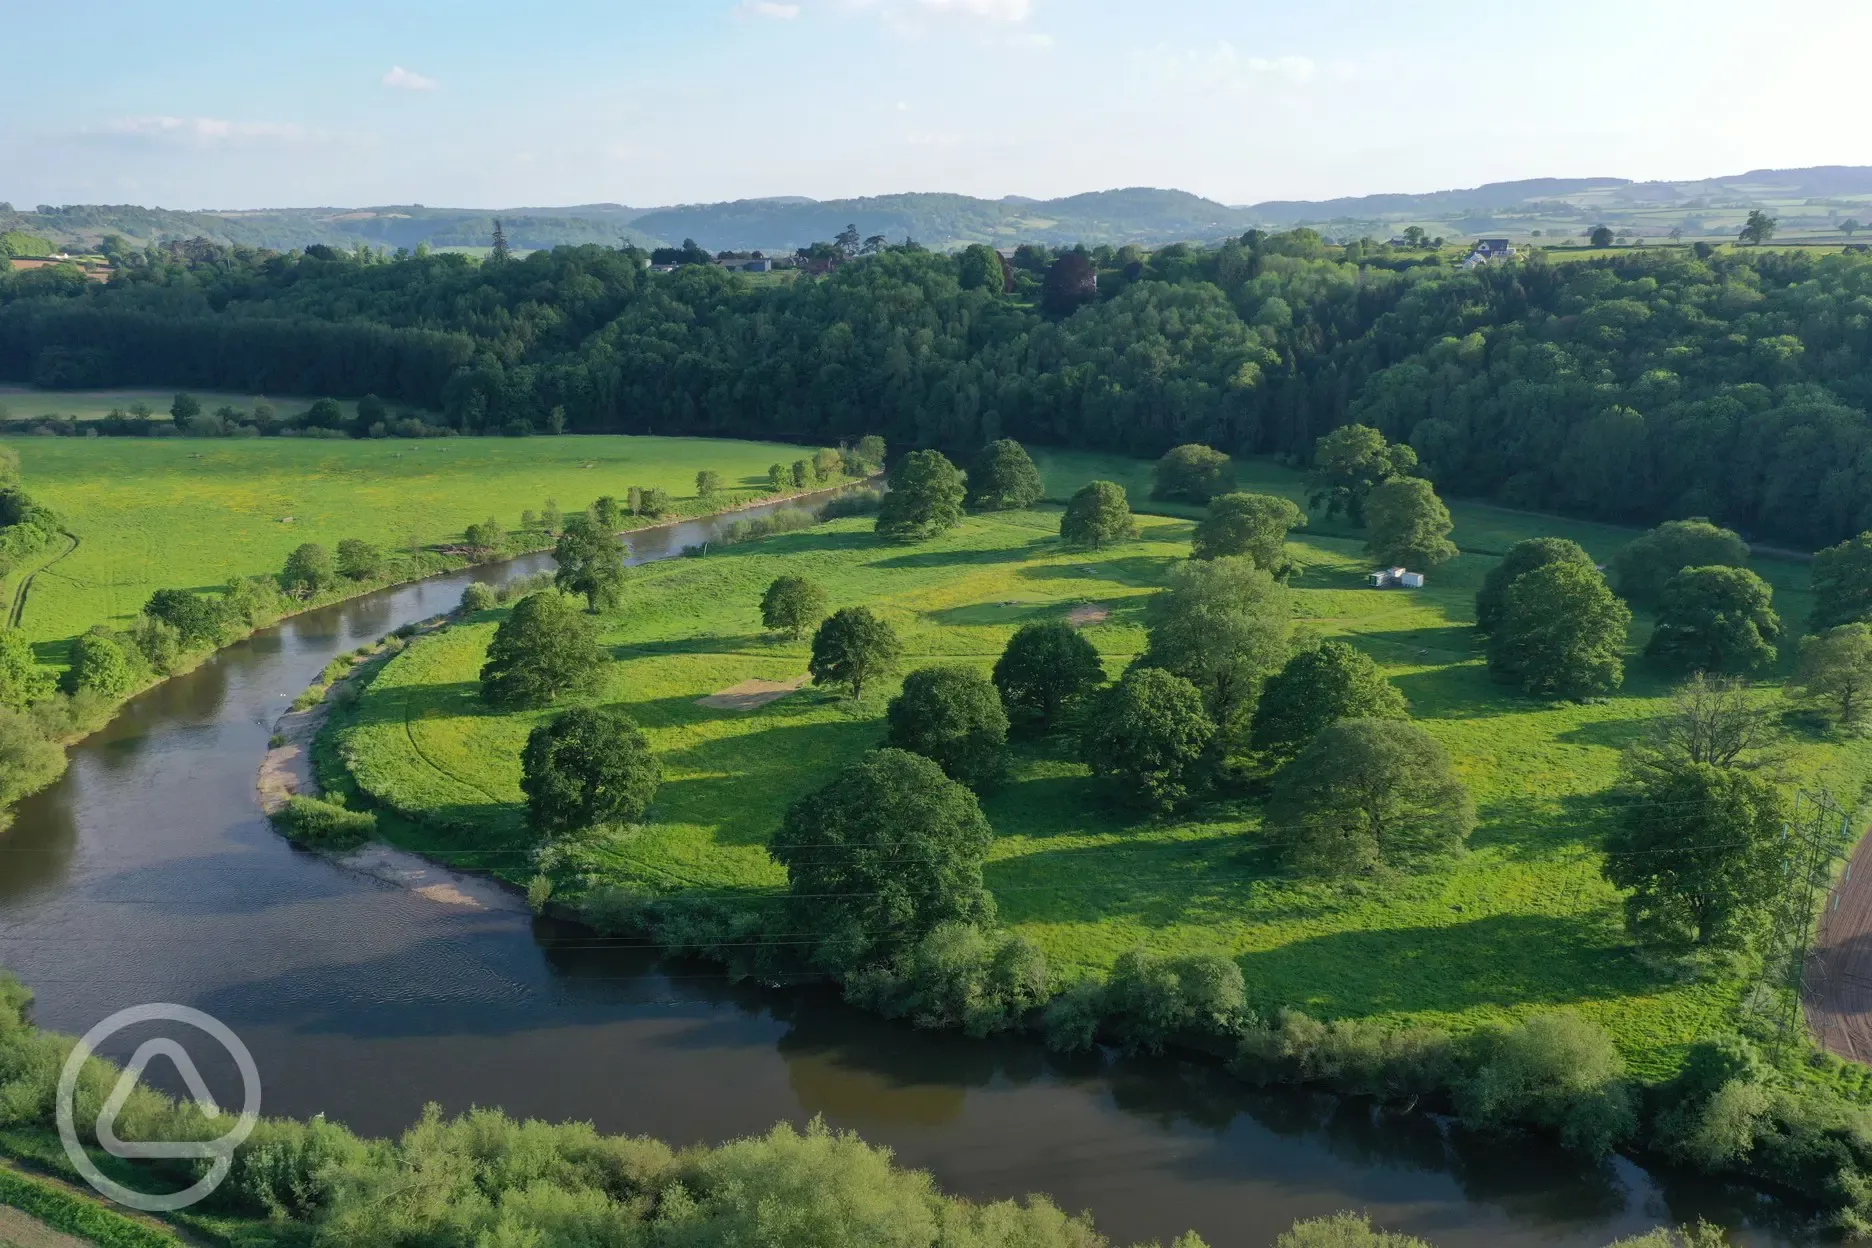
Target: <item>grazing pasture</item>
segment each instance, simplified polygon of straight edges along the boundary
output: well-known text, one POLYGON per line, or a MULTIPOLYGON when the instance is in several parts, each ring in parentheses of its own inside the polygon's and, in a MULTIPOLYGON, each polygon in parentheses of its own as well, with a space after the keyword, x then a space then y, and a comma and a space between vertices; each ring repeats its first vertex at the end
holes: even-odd
POLYGON ((729 440, 622 436, 341 440, 286 438, 85 438, 32 436, 7 441, 20 454, 26 489, 59 514, 79 545, 35 578, 20 623, 48 659, 56 659, 65 641, 97 623, 128 624, 157 587, 212 588, 235 576, 275 572, 298 544, 360 538, 390 548, 458 541, 465 527, 492 516, 507 530, 518 528, 523 510, 540 511, 551 497, 568 513, 607 493, 623 500, 630 485, 663 488, 680 514, 699 514, 767 493, 767 467, 811 453, 795 446, 729 440), (724 491, 706 502, 696 496, 696 473, 706 468, 720 473, 724 491))
MULTIPOLYGON (((1639 619, 1626 687, 1616 696, 1581 705, 1524 698, 1489 680, 1472 627, 1474 593, 1499 550, 1522 536, 1572 536, 1603 560, 1632 533, 1459 504, 1455 537, 1466 550, 1417 591, 1371 591, 1360 541, 1328 525, 1295 534, 1288 553, 1305 567, 1292 583, 1297 628, 1346 639, 1370 655, 1409 701, 1412 716, 1450 751, 1482 814, 1466 856, 1424 873, 1325 880, 1296 877, 1278 863, 1256 802, 1243 796, 1161 819, 1126 807, 1076 759, 1070 738, 1016 739, 1012 780, 983 801, 997 835, 986 873, 1004 922, 1038 942, 1065 977, 1102 970, 1139 943, 1164 952, 1222 950, 1240 961, 1255 1008, 1465 1028, 1563 1006, 1607 1025, 1641 1077, 1668 1074, 1693 1039, 1727 1030, 1745 985, 1720 971, 1692 981, 1629 942, 1619 895, 1599 874, 1618 751, 1664 709, 1670 685, 1636 658, 1650 627, 1639 619)), ((774 640, 760 630, 758 600, 774 576, 800 574, 827 588, 832 607, 867 604, 890 620, 905 644, 901 673, 938 660, 989 668, 1014 630, 1028 621, 1077 617, 1114 678, 1145 645, 1144 604, 1188 550, 1189 520, 1145 514, 1138 541, 1089 554, 1060 546, 1056 505, 970 518, 951 534, 916 546, 882 545, 862 518, 632 571, 621 607, 599 621, 613 664, 593 702, 625 711, 645 729, 666 777, 646 826, 603 840, 589 862, 594 881, 658 893, 774 907, 786 878, 764 849, 787 807, 879 741, 895 678, 857 704, 810 687, 747 709, 719 695, 751 681, 786 682, 805 672, 809 643, 774 640)), ((532 871, 519 784, 521 744, 547 711, 494 712, 478 699, 477 672, 500 615, 496 610, 411 645, 327 731, 326 762, 347 761, 356 784, 413 819, 394 822, 405 845, 524 880, 532 871)), ((1854 795, 1869 754, 1863 741, 1796 736, 1791 771, 1854 795)), ((1094 475, 1147 490, 1148 464, 1060 452, 1037 456, 1053 499, 1094 475)), ((1806 613, 1804 566, 1758 559, 1791 627, 1806 613)), ((1299 476, 1268 465, 1242 465, 1243 486, 1301 495, 1299 476)))

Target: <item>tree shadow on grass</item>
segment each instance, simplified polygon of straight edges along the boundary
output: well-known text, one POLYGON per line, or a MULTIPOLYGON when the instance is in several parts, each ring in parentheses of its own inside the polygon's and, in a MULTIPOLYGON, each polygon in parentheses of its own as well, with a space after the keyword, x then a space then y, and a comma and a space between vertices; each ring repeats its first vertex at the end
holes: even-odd
POLYGON ((663 754, 665 773, 688 773, 665 779, 655 802, 658 822, 695 824, 712 830, 713 839, 720 845, 766 845, 789 805, 830 781, 842 769, 881 742, 881 727, 874 719, 856 719, 777 724, 704 741, 663 754))
POLYGON ((1584 793, 1550 797, 1520 794, 1494 798, 1479 805, 1479 824, 1469 839, 1470 850, 1489 849, 1510 862, 1541 861, 1568 847, 1596 847, 1610 825, 1611 807, 1602 793, 1584 793))
POLYGON ((1406 697, 1413 718, 1464 720, 1535 712, 1554 704, 1516 692, 1513 687, 1493 680, 1484 665, 1464 661, 1416 672, 1389 674, 1389 681, 1406 697))
POLYGON ((1405 629, 1367 631, 1354 629, 1349 636, 1370 644, 1378 657, 1395 662, 1446 662, 1472 660, 1480 655, 1473 627, 1457 624, 1444 624, 1405 629))
POLYGON ((1518 914, 1498 915, 1439 926, 1349 930, 1318 935, 1240 957, 1252 1005, 1265 1011, 1293 1005, 1327 1017, 1379 1013, 1458 1012, 1477 1007, 1556 1006, 1623 996, 1655 986, 1656 975, 1630 956, 1616 927, 1585 919, 1518 914))
POLYGON ((879 539, 871 532, 832 531, 817 528, 728 545, 712 544, 705 561, 742 558, 754 556, 793 555, 879 549, 879 539))
POLYGON ((1112 556, 1100 552, 1075 552, 1076 562, 1035 564, 1021 569, 1020 576, 1038 580, 1092 579, 1119 582, 1127 585, 1157 587, 1162 585, 1170 568, 1181 560, 1171 555, 1138 555, 1112 556))
POLYGON ((1023 562, 1036 556, 1035 548, 1044 544, 1042 539, 1019 546, 978 549, 956 549, 908 552, 875 561, 871 566, 878 569, 919 569, 992 565, 1023 562))

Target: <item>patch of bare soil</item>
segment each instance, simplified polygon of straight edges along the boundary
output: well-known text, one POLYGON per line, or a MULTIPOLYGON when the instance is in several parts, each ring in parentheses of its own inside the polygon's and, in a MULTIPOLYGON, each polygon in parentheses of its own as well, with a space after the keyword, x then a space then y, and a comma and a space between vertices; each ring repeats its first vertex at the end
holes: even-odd
POLYGON ((781 682, 750 679, 698 699, 696 704, 714 709, 745 711, 750 710, 774 701, 800 689, 808 683, 810 676, 803 674, 790 680, 781 682))
POLYGON ((1849 1060, 1872 1063, 1872 837, 1867 837, 1852 855, 1847 876, 1836 885, 1837 908, 1824 910, 1820 926, 1806 969, 1805 1013, 1815 1039, 1829 1052, 1849 1060))
POLYGON ((1069 623, 1075 627, 1083 627, 1104 622, 1111 614, 1109 607, 1093 604, 1083 604, 1071 609, 1067 618, 1069 623))

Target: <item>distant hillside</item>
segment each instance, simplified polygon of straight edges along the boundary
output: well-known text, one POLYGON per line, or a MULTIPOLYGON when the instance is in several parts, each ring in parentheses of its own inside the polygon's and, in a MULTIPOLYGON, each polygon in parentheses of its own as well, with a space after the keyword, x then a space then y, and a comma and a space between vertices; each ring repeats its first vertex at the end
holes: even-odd
POLYGON ((946 193, 914 193, 823 201, 787 196, 645 209, 612 203, 502 209, 431 208, 420 205, 188 212, 123 205, 75 205, 22 213, 0 206, 0 228, 50 238, 62 246, 91 245, 112 232, 136 243, 192 237, 284 250, 308 246, 485 247, 499 215, 511 245, 524 251, 580 243, 651 246, 693 239, 709 250, 791 251, 855 225, 861 237, 911 238, 940 251, 982 241, 996 246, 1211 242, 1255 226, 1282 229, 1311 224, 1332 238, 1386 237, 1412 224, 1453 239, 1487 233, 1574 240, 1597 224, 1608 224, 1628 237, 1732 237, 1750 207, 1766 207, 1780 219, 1784 238, 1834 237, 1843 221, 1872 221, 1872 167, 1824 166, 1675 182, 1610 178, 1539 178, 1415 194, 1388 193, 1319 201, 1270 201, 1236 208, 1178 190, 1127 187, 1042 201, 1014 195, 992 200, 946 193))
POLYGON ((360 241, 375 247, 484 247, 490 244, 493 218, 500 214, 511 246, 525 250, 580 243, 653 245, 656 240, 633 229, 629 222, 643 211, 612 203, 569 208, 518 209, 506 211, 408 206, 299 208, 221 212, 190 212, 126 205, 71 205, 30 212, 0 211, 0 230, 20 230, 53 238, 62 246, 93 246, 107 234, 117 234, 136 244, 199 237, 225 244, 291 250, 317 243, 348 249, 360 241))

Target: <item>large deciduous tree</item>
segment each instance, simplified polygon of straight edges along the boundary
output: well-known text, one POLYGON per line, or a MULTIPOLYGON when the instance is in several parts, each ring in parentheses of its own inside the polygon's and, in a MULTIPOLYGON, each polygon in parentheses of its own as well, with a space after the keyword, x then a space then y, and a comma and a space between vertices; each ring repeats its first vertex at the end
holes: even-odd
POLYGON ((983 885, 982 864, 994 834, 972 791, 947 777, 934 761, 901 749, 882 749, 866 755, 820 789, 792 805, 768 850, 787 871, 791 896, 791 928, 814 940, 813 961, 831 971, 844 971, 882 962, 912 947, 942 923, 990 923, 994 913, 993 897, 983 885))
POLYGON ((529 735, 522 756, 521 789, 526 794, 529 823, 542 836, 555 837, 601 825, 632 824, 643 820, 660 783, 660 767, 643 733, 629 718, 615 711, 577 707, 536 726, 529 735))
POLYGON ((563 591, 584 596, 589 610, 595 613, 615 607, 620 600, 625 579, 624 559, 627 548, 616 535, 616 524, 606 525, 600 516, 583 514, 569 517, 555 544, 555 585, 563 591))
POLYGON ((1069 501, 1060 521, 1060 535, 1066 545, 1097 550, 1107 546, 1131 540, 1137 536, 1137 526, 1129 506, 1127 493, 1121 485, 1107 481, 1092 481, 1077 491, 1069 501))
POLYGON ((1772 606, 1772 589, 1753 572, 1738 566, 1688 567, 1671 577, 1659 598, 1656 626, 1646 648, 1646 655, 1675 670, 1735 674, 1749 673, 1775 660, 1782 626, 1772 606))
POLYGON ((903 649, 895 631, 886 620, 868 607, 856 606, 840 609, 818 626, 813 639, 809 670, 814 685, 842 685, 854 700, 862 697, 864 688, 893 671, 903 649))
POLYGON ((1528 572, 1551 563, 1568 562, 1591 568, 1595 566, 1587 551, 1569 539, 1549 538, 1522 539, 1512 545, 1501 560, 1487 573, 1475 600, 1477 630, 1486 634, 1495 630, 1506 608, 1508 590, 1516 579, 1528 572))
POLYGON ((1406 701, 1366 654, 1345 642, 1327 639, 1292 656, 1281 669, 1267 680, 1253 714, 1249 744, 1271 761, 1279 763, 1298 754, 1327 726, 1344 719, 1407 719, 1406 701))
POLYGON ((1506 605, 1487 645, 1490 674, 1536 696, 1581 699, 1610 692, 1623 683, 1623 658, 1631 617, 1630 609, 1614 595, 1596 569, 1571 562, 1545 564, 1518 577, 1509 587, 1506 605))
POLYGON ((1044 493, 1044 486, 1037 468, 1025 448, 1014 439, 999 439, 985 445, 972 461, 968 470, 966 505, 973 511, 995 511, 1025 508, 1040 500, 1044 493))
POLYGON ((1156 668, 1133 666, 1117 684, 1104 691, 1080 730, 1080 755, 1096 774, 1117 779, 1135 801, 1162 809, 1174 808, 1204 786, 1206 756, 1217 731, 1205 708, 1202 694, 1192 683, 1172 673, 1156 668))
POLYGON ((886 744, 933 759, 949 777, 981 793, 1001 782, 1007 767, 1006 748, 1009 720, 995 686, 975 669, 956 663, 916 669, 905 678, 901 692, 888 704, 886 744))
POLYGON ((822 587, 806 578, 790 574, 774 578, 764 593, 760 606, 763 628, 781 633, 793 640, 797 640, 816 627, 827 614, 828 595, 822 587))
POLYGON ((1842 727, 1855 728, 1863 721, 1872 699, 1872 624, 1861 621, 1841 625, 1802 639, 1791 687, 1807 699, 1827 708, 1842 727))
POLYGON ((1289 570, 1284 544, 1289 531, 1307 526, 1306 514, 1290 500, 1276 496, 1232 491, 1210 498, 1206 517, 1197 524, 1192 540, 1192 558, 1201 559, 1231 556, 1248 556, 1260 568, 1280 576, 1289 570))
POLYGON ((1784 879, 1784 830, 1790 814, 1785 800, 1773 783, 1760 773, 1693 762, 1656 775, 1630 793, 1607 844, 1603 873, 1617 887, 1632 890, 1626 904, 1628 922, 1635 933, 1657 940, 1743 946, 1759 930, 1784 879))
POLYGON ((1339 427, 1317 440, 1314 450, 1314 462, 1310 477, 1309 507, 1323 510, 1328 519, 1343 513, 1355 526, 1364 524, 1365 503, 1372 490, 1389 479, 1414 472, 1419 462, 1415 450, 1407 444, 1389 444, 1378 429, 1355 423, 1339 427))
POLYGON ((940 451, 910 451, 892 471, 889 490, 882 500, 875 527, 879 535, 891 541, 918 541, 937 536, 961 524, 966 490, 962 473, 940 451))
POLYGON ((521 599, 497 628, 480 674, 483 699, 492 704, 507 706, 539 705, 593 685, 602 670, 606 658, 598 643, 594 624, 572 599, 554 590, 533 594, 521 599))
POLYGON ((1657 602, 1671 578, 1687 567, 1745 566, 1750 550, 1738 535, 1701 518, 1662 523, 1628 544, 1614 555, 1610 567, 1611 580, 1620 595, 1635 604, 1648 606, 1657 602))
POLYGON ((354 580, 367 580, 377 575, 383 566, 383 552, 376 546, 362 539, 348 538, 337 543, 335 564, 337 571, 346 578, 354 580))
POLYGON ((218 601, 185 589, 167 588, 154 591, 143 608, 143 613, 151 618, 161 620, 174 627, 180 644, 188 650, 220 643, 227 621, 218 601))
POLYGON ((1044 312, 1053 317, 1067 317, 1083 306, 1096 302, 1098 296, 1097 273, 1090 256, 1081 246, 1061 253, 1048 269, 1043 281, 1040 303, 1044 312))
POLYGON ((1218 495, 1229 493, 1235 489, 1235 475, 1231 459, 1228 455, 1203 444, 1189 443, 1174 447, 1161 457, 1153 469, 1152 499, 1183 501, 1203 505, 1218 495))
POLYGON ((1397 719, 1349 719, 1327 726, 1276 775, 1266 817, 1275 838, 1295 864, 1307 870, 1336 873, 1361 871, 1377 864, 1407 866, 1459 850, 1477 821, 1473 801, 1442 746, 1420 726, 1397 719))
POLYGON ((1063 711, 1075 706, 1104 682, 1104 670, 1097 651, 1078 629, 1063 621, 1026 624, 1013 635, 993 668, 993 681, 1009 714, 1032 723, 1044 731, 1056 725, 1063 711))
POLYGON ((1864 532, 1849 540, 1819 551, 1815 554, 1811 569, 1813 601, 1808 627, 1816 631, 1852 622, 1872 620, 1872 532, 1864 532))
POLYGON ((1138 663, 1172 672, 1191 682, 1202 694, 1211 719, 1226 738, 1233 739, 1243 727, 1264 677, 1285 662, 1291 625, 1289 595, 1282 585, 1245 556, 1186 562, 1172 570, 1166 588, 1152 598, 1147 609, 1148 648, 1138 663))
POLYGON ((331 553, 321 545, 314 543, 302 543, 288 555, 281 577, 281 586, 288 593, 302 599, 311 597, 335 585, 338 575, 331 553))
POLYGON ((1429 481, 1415 477, 1395 477, 1375 487, 1366 499, 1364 517, 1368 534, 1366 550, 1382 564, 1421 568, 1436 567, 1459 554, 1457 546, 1447 539, 1454 526, 1450 514, 1429 481))

